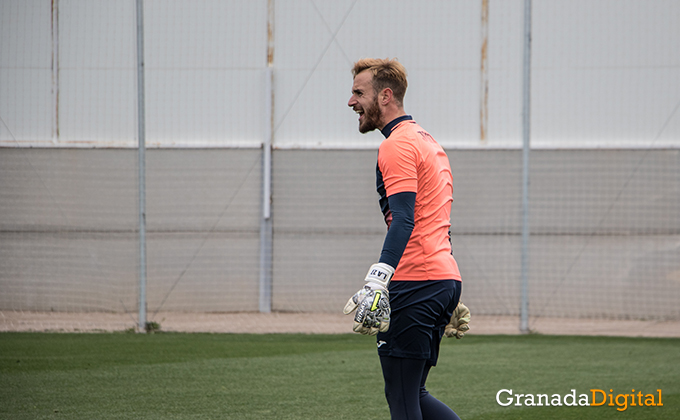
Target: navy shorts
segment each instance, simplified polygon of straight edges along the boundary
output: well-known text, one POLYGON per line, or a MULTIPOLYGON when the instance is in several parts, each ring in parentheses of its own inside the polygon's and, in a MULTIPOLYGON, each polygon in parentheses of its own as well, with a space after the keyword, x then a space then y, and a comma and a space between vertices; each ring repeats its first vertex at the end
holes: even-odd
POLYGON ((439 345, 444 334, 445 326, 449 323, 451 316, 459 301, 462 290, 462 282, 455 280, 438 280, 434 281, 392 281, 389 286, 389 294, 391 310, 391 319, 388 332, 377 334, 378 354, 382 356, 427 360, 429 365, 435 366, 439 355, 439 345))

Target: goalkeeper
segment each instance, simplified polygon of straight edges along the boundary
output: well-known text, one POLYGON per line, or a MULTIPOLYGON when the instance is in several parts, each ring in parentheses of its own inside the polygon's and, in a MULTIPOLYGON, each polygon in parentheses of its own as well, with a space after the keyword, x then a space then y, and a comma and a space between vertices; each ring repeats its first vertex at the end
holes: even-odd
POLYGON ((388 228, 379 261, 368 270, 365 286, 350 298, 344 309, 345 315, 355 311, 353 331, 377 336, 378 352, 385 382, 385 393, 392 419, 429 419, 444 420, 459 419, 455 412, 427 392, 425 386, 430 368, 436 365, 442 335, 461 337, 467 328, 469 312, 458 319, 451 318, 459 302, 462 288, 461 275, 451 251, 450 220, 453 186, 452 175, 447 155, 439 144, 404 111, 403 100, 407 85, 406 70, 397 60, 363 59, 354 64, 352 94, 348 104, 359 116, 359 132, 366 133, 379 128, 386 139, 379 146, 376 173, 380 206, 388 228))

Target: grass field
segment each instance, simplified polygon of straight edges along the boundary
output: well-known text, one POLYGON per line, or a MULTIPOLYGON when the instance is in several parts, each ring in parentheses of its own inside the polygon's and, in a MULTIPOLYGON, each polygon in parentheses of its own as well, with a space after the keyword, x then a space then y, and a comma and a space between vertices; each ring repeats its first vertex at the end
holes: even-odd
MULTIPOLYGON (((315 419, 389 419, 389 412, 382 392, 383 385, 374 339, 357 335, 254 335, 165 333, 144 335, 134 334, 77 334, 1 333, 0 338, 0 419, 315 419)), ((444 340, 439 366, 432 371, 427 385, 431 393, 451 406, 464 420, 523 419, 680 419, 680 339, 656 339, 544 336, 470 336, 460 340, 444 340), (631 397, 624 398, 629 407, 603 405, 598 407, 542 406, 516 406, 503 407, 496 402, 496 394, 502 389, 512 389, 515 394, 570 394, 572 389, 591 398, 591 389, 601 389, 611 395, 637 393, 657 395, 661 388, 663 406, 631 406, 631 397)))

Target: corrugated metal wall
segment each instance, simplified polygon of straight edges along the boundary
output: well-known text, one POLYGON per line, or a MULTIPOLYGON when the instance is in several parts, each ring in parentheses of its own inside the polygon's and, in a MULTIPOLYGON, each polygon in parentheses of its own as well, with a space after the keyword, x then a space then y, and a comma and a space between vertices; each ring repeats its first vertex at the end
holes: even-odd
MULTIPOLYGON (((265 134, 265 71, 271 51, 274 76, 274 146, 281 148, 377 148, 380 134, 363 136, 356 132, 356 117, 347 108, 353 62, 362 57, 397 57, 408 67, 410 85, 405 107, 447 148, 521 148, 522 0, 489 0, 484 32, 482 1, 457 0, 413 2, 386 0, 280 1, 144 0, 147 146, 154 147, 259 147, 265 134), (480 112, 485 109, 488 117, 485 139, 480 138, 480 112), (272 39, 268 39, 268 8, 272 9, 272 39), (488 97, 485 101, 482 89, 485 79, 488 97)), ((680 5, 675 0, 560 0, 533 2, 532 73, 532 146, 536 148, 655 147, 680 147, 680 117, 674 112, 680 90, 677 74, 680 63, 680 5)), ((6 0, 0 3, 0 115, 0 145, 10 147, 136 147, 136 84, 135 1, 100 0, 6 0)))

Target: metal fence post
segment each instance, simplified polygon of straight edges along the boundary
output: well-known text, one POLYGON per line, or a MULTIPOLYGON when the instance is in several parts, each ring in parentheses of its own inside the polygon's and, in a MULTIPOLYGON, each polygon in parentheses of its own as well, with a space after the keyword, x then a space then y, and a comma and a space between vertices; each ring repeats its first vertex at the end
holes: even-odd
POLYGON ((265 72, 265 134, 263 143, 262 176, 263 174, 262 185, 263 196, 262 205, 262 215, 260 227, 260 243, 259 312, 268 313, 272 311, 272 276, 273 228, 271 214, 271 203, 272 193, 271 189, 272 143, 274 129, 273 96, 273 75, 274 39, 274 0, 267 0, 267 30, 268 34, 267 55, 267 66, 265 72))
POLYGON ((529 245, 529 238, 530 234, 529 225, 529 162, 530 140, 530 121, 531 61, 531 0, 524 0, 524 37, 523 60, 523 104, 522 117, 523 121, 522 178, 522 235, 521 258, 521 294, 520 317, 520 331, 527 334, 529 331, 528 321, 529 305, 528 299, 529 245))
POLYGON ((146 211, 145 200, 146 196, 145 177, 145 119, 144 76, 144 50, 143 27, 143 0, 136 0, 137 36, 137 77, 138 115, 138 168, 139 208, 139 249, 140 253, 139 270, 139 308, 138 331, 144 332, 146 328, 146 277, 147 273, 146 260, 146 211))

